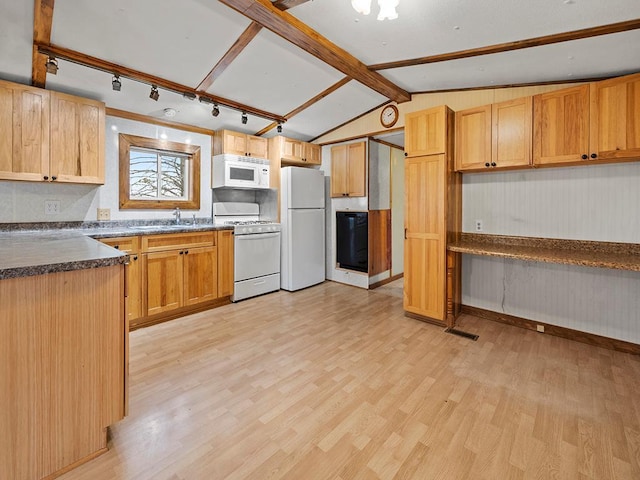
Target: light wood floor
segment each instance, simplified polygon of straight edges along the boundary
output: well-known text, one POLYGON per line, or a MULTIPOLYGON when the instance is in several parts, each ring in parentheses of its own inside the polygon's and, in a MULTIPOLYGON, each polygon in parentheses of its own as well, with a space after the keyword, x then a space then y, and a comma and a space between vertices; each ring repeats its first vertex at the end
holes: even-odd
POLYGON ((481 335, 477 342, 444 333, 442 328, 404 317, 397 284, 368 291, 329 282, 297 293, 277 292, 131 333, 130 414, 112 429, 111 451, 61 478, 98 480, 321 479, 491 479, 640 479, 640 358, 467 316, 461 317, 460 328, 481 335))

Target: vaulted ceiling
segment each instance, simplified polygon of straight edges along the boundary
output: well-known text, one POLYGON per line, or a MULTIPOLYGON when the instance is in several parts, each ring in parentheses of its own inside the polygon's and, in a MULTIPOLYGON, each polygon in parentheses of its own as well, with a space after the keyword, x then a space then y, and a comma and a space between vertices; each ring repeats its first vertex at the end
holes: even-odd
POLYGON ((377 1, 373 0, 372 13, 366 17, 353 11, 350 0, 115 0, 41 0, 31 1, 0 0, 0 78, 36 85, 104 101, 108 107, 213 130, 224 128, 268 136, 275 135, 277 122, 283 122, 283 134, 308 141, 388 102, 405 102, 415 93, 457 89, 591 79, 640 71, 640 0, 400 0, 397 20, 376 21, 377 1), (60 67, 57 75, 47 74, 44 65, 49 55, 55 56, 60 67), (148 98, 152 83, 159 87, 159 101, 148 98), (113 91, 111 82, 114 74, 120 75, 121 91, 113 91), (211 115, 213 103, 219 103, 220 116, 211 115), (248 112, 248 124, 241 124, 241 111, 248 112))

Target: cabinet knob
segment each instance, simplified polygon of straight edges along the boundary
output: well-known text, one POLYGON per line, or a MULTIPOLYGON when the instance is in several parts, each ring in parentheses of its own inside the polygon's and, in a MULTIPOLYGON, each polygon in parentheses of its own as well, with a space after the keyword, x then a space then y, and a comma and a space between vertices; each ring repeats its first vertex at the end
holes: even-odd
POLYGON ((597 158, 597 154, 595 153, 593 153, 590 155, 592 159, 593 159, 597 158))
POLYGON ((185 253, 182 251, 180 251, 179 254, 182 255, 185 253))
POLYGON ((485 165, 485 167, 488 167, 486 168, 490 167, 490 163, 488 162, 486 162, 485 165))
POLYGON ((491 162, 491 166, 494 167, 498 166, 497 165, 496 162, 491 162))
POLYGON ((185 252, 185 256, 187 254, 189 254, 189 252, 187 249, 185 252))
POLYGON ((405 152, 404 155, 406 158, 408 156, 408 152, 405 152))
POLYGON ((119 249, 119 245, 114 245, 114 247, 115 249, 119 249))
POLYGON ((49 178, 48 176, 47 176, 45 176, 43 177, 46 182, 49 178))
POLYGON ((588 155, 586 154, 584 154, 580 157, 584 160, 588 159, 588 155))
POLYGON ((136 260, 138 260, 138 256, 137 255, 133 257, 134 262, 136 260))
POLYGON ((53 181, 57 180, 57 176, 53 176, 51 177, 52 181, 53 181))

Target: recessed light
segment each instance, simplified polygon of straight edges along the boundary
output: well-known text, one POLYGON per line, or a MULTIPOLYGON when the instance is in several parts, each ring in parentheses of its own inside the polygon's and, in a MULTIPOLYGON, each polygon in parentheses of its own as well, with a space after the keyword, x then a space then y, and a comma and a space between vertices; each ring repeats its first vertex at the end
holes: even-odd
POLYGON ((456 30, 460 30, 461 27, 459 26, 454 26, 453 29, 456 30))
POLYGON ((166 140, 168 138, 166 134, 165 133, 161 133, 163 134, 160 134, 160 138, 164 140, 166 140))
POLYGON ((165 108, 163 111, 163 115, 166 117, 173 117, 176 115, 177 111, 173 108, 165 108))
POLYGON ((116 131, 118 130, 118 127, 115 125, 111 125, 111 130, 115 132, 116 131))

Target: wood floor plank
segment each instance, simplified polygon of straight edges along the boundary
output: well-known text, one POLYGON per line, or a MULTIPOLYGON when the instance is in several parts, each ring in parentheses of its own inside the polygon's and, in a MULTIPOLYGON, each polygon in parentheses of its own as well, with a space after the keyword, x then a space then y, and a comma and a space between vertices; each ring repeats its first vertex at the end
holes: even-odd
POLYGON ((459 328, 480 335, 477 342, 444 333, 442 328, 405 317, 402 308, 401 280, 369 291, 329 282, 297 292, 278 292, 131 332, 129 417, 112 427, 109 452, 63 476, 62 480, 405 480, 525 479, 628 480, 640 477, 640 358, 465 315, 460 317, 459 328))

